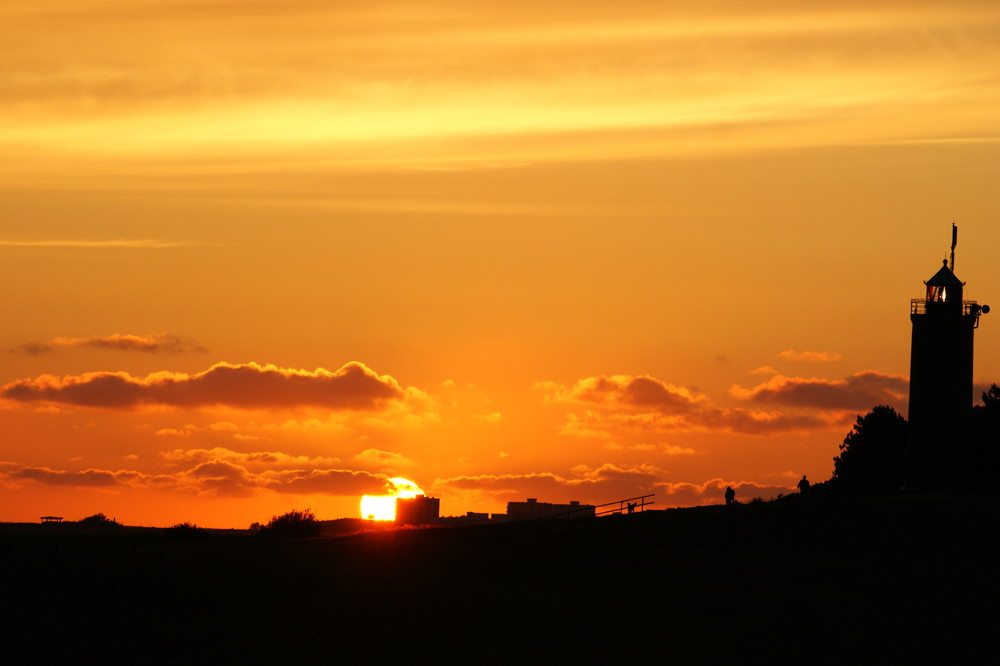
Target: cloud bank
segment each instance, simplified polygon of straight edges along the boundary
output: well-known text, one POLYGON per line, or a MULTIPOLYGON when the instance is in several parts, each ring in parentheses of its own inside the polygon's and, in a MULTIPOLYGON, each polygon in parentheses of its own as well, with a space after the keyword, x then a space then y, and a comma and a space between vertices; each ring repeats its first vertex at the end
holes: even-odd
POLYGON ((544 391, 546 403, 583 407, 583 411, 570 412, 560 434, 609 437, 618 432, 670 432, 698 430, 753 435, 806 430, 830 425, 830 420, 818 414, 791 414, 783 411, 714 406, 707 397, 698 392, 670 384, 649 376, 616 375, 609 377, 603 376, 581 379, 571 386, 564 386, 551 382, 541 382, 535 386, 544 391))
POLYGON ((405 390, 390 376, 377 374, 361 363, 351 361, 333 373, 322 368, 312 371, 281 368, 273 365, 219 363, 204 372, 193 374, 162 372, 136 378, 125 372, 98 372, 60 378, 49 375, 12 382, 0 388, 0 398, 25 403, 54 403, 114 409, 129 409, 151 406, 185 407, 192 408, 222 406, 243 409, 281 409, 303 407, 314 407, 338 410, 375 410, 392 401, 400 401, 415 390, 405 390))
POLYGON ((253 471, 228 459, 214 458, 197 464, 187 469, 170 473, 152 474, 131 470, 88 469, 77 471, 60 470, 39 466, 30 466, 7 462, 0 465, 0 478, 9 483, 33 482, 45 485, 87 488, 119 488, 177 490, 206 495, 229 496, 248 496, 267 491, 292 494, 320 494, 340 496, 357 496, 365 494, 384 494, 392 484, 385 475, 342 469, 298 469, 253 471))

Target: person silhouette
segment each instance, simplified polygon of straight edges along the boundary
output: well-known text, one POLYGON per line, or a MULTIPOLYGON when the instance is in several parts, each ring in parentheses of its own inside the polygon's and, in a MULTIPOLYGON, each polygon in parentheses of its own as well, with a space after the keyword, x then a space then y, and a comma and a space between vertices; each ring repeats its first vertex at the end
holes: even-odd
POLYGON ((799 491, 802 495, 806 494, 810 487, 810 483, 807 479, 805 474, 802 478, 797 484, 799 491))
POLYGON ((735 496, 736 494, 734 490, 731 486, 727 486, 725 493, 725 499, 727 505, 732 505, 736 503, 735 496))

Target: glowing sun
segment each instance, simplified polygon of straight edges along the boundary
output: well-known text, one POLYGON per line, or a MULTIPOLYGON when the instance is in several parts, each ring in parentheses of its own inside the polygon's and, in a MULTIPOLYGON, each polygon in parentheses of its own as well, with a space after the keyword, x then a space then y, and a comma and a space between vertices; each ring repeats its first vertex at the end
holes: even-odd
POLYGON ((361 517, 372 520, 389 521, 395 520, 395 502, 397 497, 410 498, 424 493, 414 482, 400 477, 389 478, 388 485, 390 486, 388 495, 364 495, 360 503, 361 517))

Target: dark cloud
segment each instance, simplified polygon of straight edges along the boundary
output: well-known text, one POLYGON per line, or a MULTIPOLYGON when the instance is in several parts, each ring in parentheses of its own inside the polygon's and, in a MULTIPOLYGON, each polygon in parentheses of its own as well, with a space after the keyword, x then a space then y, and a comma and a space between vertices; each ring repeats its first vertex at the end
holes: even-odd
POLYGON ((206 352, 206 349, 193 340, 165 333, 157 335, 112 334, 107 336, 82 338, 59 337, 43 343, 35 342, 28 342, 13 348, 8 351, 28 355, 39 355, 67 348, 92 348, 106 350, 172 354, 191 352, 206 352))
POLYGON ((122 372, 100 372, 60 378, 48 375, 13 382, 0 389, 0 397, 15 401, 60 403, 84 406, 125 409, 153 405, 184 407, 223 406, 250 409, 309 407, 368 410, 378 408, 388 401, 402 399, 407 393, 388 375, 379 376, 361 363, 349 363, 335 372, 320 369, 312 371, 286 369, 253 363, 238 365, 219 363, 202 373, 192 374, 161 372, 138 378, 122 372))
POLYGON ((826 427, 839 420, 811 414, 791 414, 779 411, 766 411, 741 408, 725 408, 705 407, 686 414, 676 415, 667 415, 657 412, 639 412, 633 413, 605 410, 589 410, 582 414, 569 414, 560 432, 567 435, 613 437, 622 432, 661 433, 699 430, 759 436, 776 433, 802 431, 826 427))
POLYGON ((878 404, 885 404, 904 409, 908 388, 908 379, 903 376, 870 371, 866 371, 848 376, 843 380, 791 377, 776 375, 766 382, 748 389, 736 385, 730 390, 733 396, 742 401, 801 407, 809 407, 836 410, 850 410, 865 411, 878 404))
POLYGON ((770 412, 737 408, 717 408, 705 410, 693 416, 689 423, 695 428, 726 431, 737 434, 752 435, 764 435, 785 432, 805 431, 832 425, 830 420, 819 416, 808 414, 790 414, 782 412, 770 412))

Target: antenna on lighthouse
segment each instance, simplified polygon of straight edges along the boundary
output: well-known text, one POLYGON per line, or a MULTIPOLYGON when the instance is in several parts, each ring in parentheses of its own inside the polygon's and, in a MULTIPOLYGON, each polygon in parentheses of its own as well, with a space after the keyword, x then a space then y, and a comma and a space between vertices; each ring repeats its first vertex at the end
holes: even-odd
POLYGON ((957 236, 958 234, 957 225, 953 222, 952 229, 951 255, 950 258, 950 270, 954 273, 955 249, 957 242, 957 236))

